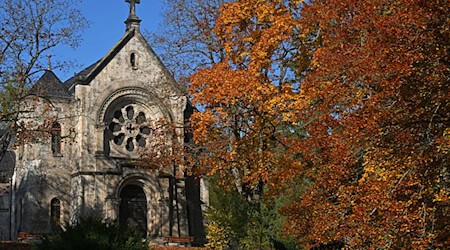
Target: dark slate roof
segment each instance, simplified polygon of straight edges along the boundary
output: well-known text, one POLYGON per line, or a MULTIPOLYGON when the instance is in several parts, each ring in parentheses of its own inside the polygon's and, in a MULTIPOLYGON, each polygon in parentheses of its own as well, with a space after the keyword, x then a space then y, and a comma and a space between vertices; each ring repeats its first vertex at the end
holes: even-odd
POLYGON ((71 94, 66 88, 58 77, 50 70, 46 70, 39 80, 34 84, 30 90, 29 94, 43 97, 66 98, 72 98, 71 94))
MULTIPOLYGON (((132 29, 127 31, 123 37, 119 41, 105 56, 95 63, 86 68, 63 83, 72 95, 75 91, 75 86, 79 84, 84 85, 89 85, 90 83, 106 66, 134 36, 141 40, 149 53, 156 55, 148 43, 138 30, 132 29)), ((184 93, 185 89, 182 88, 175 80, 172 75, 167 69, 157 56, 157 62, 161 67, 164 73, 167 77, 173 84, 173 85, 180 93, 184 93)))
POLYGON ((90 75, 92 71, 96 68, 96 66, 100 61, 101 60, 98 61, 76 74, 75 75, 64 82, 65 87, 69 90, 70 93, 74 93, 75 89, 74 87, 79 83, 84 81, 88 75, 90 75))
POLYGON ((108 54, 95 63, 86 68, 74 76, 67 80, 64 84, 71 93, 75 92, 75 86, 79 84, 86 85, 90 83, 97 75, 116 55, 131 39, 135 35, 135 31, 134 29, 127 32, 121 39, 108 53, 108 54))

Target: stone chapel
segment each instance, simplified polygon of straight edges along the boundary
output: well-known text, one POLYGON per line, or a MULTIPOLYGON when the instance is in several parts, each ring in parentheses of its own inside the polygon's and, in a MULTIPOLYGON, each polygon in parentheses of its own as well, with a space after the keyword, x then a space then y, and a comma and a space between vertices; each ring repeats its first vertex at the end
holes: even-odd
MULTIPOLYGON (((140 0, 126 0, 130 5, 125 34, 105 56, 63 83, 51 70, 47 70, 31 89, 23 108, 28 111, 23 119, 31 124, 42 124, 51 120, 50 136, 39 136, 7 153, 6 159, 0 168, 6 177, 0 187, 0 240, 16 239, 19 232, 46 233, 51 231, 53 227, 63 226, 82 217, 93 216, 123 224, 133 224, 144 236, 154 239, 170 236, 194 236, 199 243, 204 240, 202 208, 207 202, 207 192, 200 182, 189 176, 178 176, 184 166, 168 166, 162 170, 149 170, 128 165, 129 159, 138 160, 141 152, 152 145, 153 128, 160 119, 176 124, 183 124, 192 110, 182 89, 162 63, 140 32, 140 20, 136 15, 135 5, 140 0)), ((183 142, 187 139, 182 126, 177 126, 178 141, 183 142)))

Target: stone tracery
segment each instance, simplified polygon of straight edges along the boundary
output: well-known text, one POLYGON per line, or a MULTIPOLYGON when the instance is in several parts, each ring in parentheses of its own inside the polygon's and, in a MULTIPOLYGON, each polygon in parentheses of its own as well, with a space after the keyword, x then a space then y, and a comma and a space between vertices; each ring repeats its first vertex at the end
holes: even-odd
POLYGON ((123 146, 129 152, 136 152, 139 148, 143 148, 147 145, 147 141, 151 133, 151 130, 147 123, 147 117, 146 112, 139 106, 135 104, 128 104, 121 107, 117 108, 114 112, 113 116, 109 124, 109 128, 112 133, 112 137, 111 139, 115 145, 119 146, 123 146))
POLYGON ((159 121, 166 118, 171 122, 171 116, 159 98, 154 94, 144 89, 137 87, 125 87, 114 91, 105 97, 97 112, 98 122, 98 127, 104 128, 104 136, 102 141, 104 154, 111 157, 126 158, 137 158, 141 156, 144 148, 151 147, 154 126, 159 121))

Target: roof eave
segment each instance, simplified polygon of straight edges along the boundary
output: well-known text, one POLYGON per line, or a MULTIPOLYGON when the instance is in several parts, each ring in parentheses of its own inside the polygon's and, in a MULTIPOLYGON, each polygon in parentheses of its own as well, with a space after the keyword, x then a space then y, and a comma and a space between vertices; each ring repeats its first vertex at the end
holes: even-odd
POLYGON ((101 59, 90 73, 87 74, 85 78, 81 80, 79 84, 86 85, 87 85, 103 70, 106 66, 117 54, 131 39, 135 34, 135 30, 133 29, 129 31, 128 31, 110 51, 101 59))

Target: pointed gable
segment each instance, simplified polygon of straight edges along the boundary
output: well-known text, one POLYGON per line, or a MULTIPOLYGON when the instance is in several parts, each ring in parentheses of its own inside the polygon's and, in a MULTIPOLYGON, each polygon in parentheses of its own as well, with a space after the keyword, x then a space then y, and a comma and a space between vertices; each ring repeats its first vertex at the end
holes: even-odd
POLYGON ((63 83, 73 93, 75 85, 79 84, 86 85, 90 83, 100 72, 117 54, 130 40, 135 34, 135 30, 131 30, 126 33, 112 49, 102 58, 100 60, 81 71, 63 83))
POLYGON ((71 98, 72 96, 66 88, 58 77, 50 70, 46 70, 39 80, 34 84, 30 90, 29 94, 39 96, 45 97, 60 98, 71 98))
POLYGON ((118 54, 134 37, 142 44, 142 49, 147 53, 153 56, 156 60, 155 62, 158 68, 162 71, 166 78, 179 93, 183 93, 187 90, 183 86, 179 85, 175 80, 172 75, 159 58, 143 36, 138 29, 131 29, 127 30, 125 34, 106 55, 99 60, 88 67, 84 69, 75 75, 64 82, 65 87, 72 93, 75 91, 75 85, 89 85, 92 81, 118 54))

